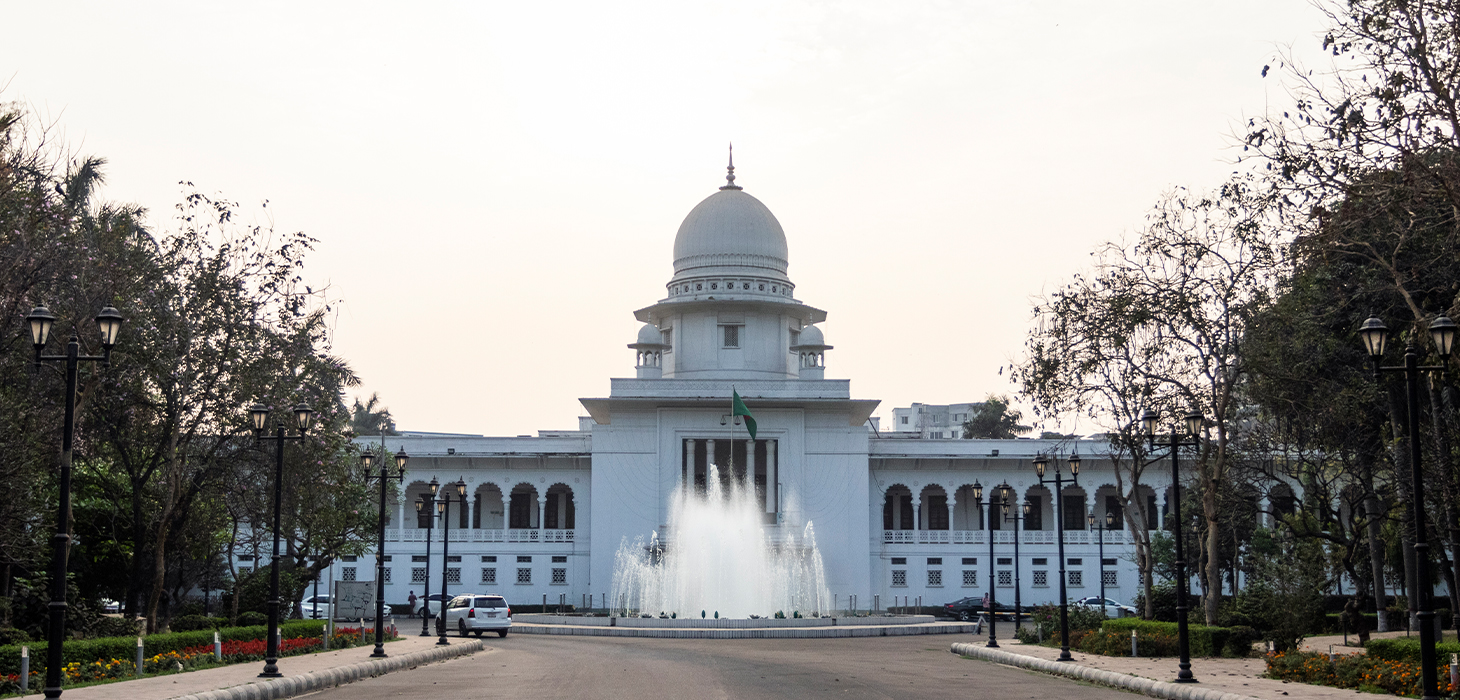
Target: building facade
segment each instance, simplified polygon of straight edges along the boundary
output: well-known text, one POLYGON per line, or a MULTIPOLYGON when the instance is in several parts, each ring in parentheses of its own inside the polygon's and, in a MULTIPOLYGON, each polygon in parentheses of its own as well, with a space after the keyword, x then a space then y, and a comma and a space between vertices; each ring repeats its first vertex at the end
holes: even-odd
MULTIPOLYGON (((607 395, 580 399, 587 415, 577 430, 541 432, 536 438, 414 433, 383 438, 387 450, 403 449, 411 458, 401 497, 390 504, 386 539, 387 601, 440 591, 442 522, 414 508, 430 482, 465 482, 466 499, 448 511, 450 554, 444 572, 451 592, 497 592, 513 603, 601 603, 611 589, 615 554, 622 544, 655 534, 674 547, 668 519, 670 496, 681 487, 703 487, 711 477, 752 490, 764 509, 764 536, 784 540, 813 523, 831 591, 842 602, 855 595, 861 608, 919 596, 928 605, 984 594, 991 579, 1000 600, 1012 600, 1016 585, 1024 605, 1054 601, 1058 595, 1057 518, 1065 518, 1066 576, 1072 598, 1098 594, 1102 577, 1110 597, 1129 602, 1139 589, 1127 522, 1151 530, 1161 525, 1170 487, 1156 469, 1138 496, 1140 509, 1128 513, 1119 508, 1116 476, 1098 441, 963 440, 953 414, 971 412, 973 404, 944 407, 947 438, 928 434, 933 415, 911 430, 900 424, 878 433, 870 418, 879 401, 854 397, 849 379, 827 378, 826 312, 802 302, 790 277, 787 237, 770 209, 736 185, 732 166, 726 184, 692 209, 676 233, 672 274, 659 301, 633 312, 642 325, 632 343, 635 376, 611 379, 607 395), (1083 456, 1078 482, 1057 495, 1037 481, 1032 459, 1052 453, 1060 464, 1074 450, 1083 456), (1003 485, 1031 508, 1023 524, 1007 520, 1001 509, 983 508, 972 495, 982 485, 986 499, 1003 485), (758 429, 754 440, 731 412, 731 391, 738 393, 754 413, 758 429), (1104 534, 1104 561, 1086 515, 1102 520, 1109 510, 1118 523, 1104 534), (426 539, 434 537, 427 581, 426 539)), ((361 557, 351 574, 357 581, 374 579, 373 557, 361 557)), ((342 579, 344 561, 331 570, 342 579)))

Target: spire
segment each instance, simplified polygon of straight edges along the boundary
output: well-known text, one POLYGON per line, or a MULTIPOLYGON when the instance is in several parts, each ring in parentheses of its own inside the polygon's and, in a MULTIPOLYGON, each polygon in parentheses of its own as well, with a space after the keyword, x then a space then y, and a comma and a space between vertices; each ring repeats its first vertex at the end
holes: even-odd
POLYGON ((731 143, 729 149, 729 161, 726 178, 727 184, 718 188, 721 190, 742 190, 743 188, 735 184, 735 178, 733 160, 733 143, 731 143))

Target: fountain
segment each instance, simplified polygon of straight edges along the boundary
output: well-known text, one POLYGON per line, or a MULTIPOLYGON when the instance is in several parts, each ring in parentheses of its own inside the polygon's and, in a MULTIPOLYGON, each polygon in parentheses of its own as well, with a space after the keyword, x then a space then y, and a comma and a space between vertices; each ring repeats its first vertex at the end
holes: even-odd
POLYGON ((696 493, 693 485, 683 486, 671 496, 668 541, 661 541, 657 533, 623 542, 616 555, 611 602, 616 615, 674 615, 680 618, 699 618, 701 611, 717 612, 720 618, 772 617, 776 614, 814 616, 831 613, 832 601, 811 522, 807 522, 800 532, 775 543, 768 542, 763 504, 754 489, 738 482, 722 485, 717 466, 710 464, 705 494, 696 493))

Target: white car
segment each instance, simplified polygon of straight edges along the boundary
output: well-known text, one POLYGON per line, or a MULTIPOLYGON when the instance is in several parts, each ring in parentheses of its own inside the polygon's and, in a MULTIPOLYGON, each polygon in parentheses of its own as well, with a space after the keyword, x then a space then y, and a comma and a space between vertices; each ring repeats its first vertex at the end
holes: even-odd
POLYGON ((412 611, 412 616, 424 616, 428 618, 434 618, 441 605, 442 601, 448 601, 452 599, 438 593, 418 598, 415 606, 412 611))
POLYGON ((307 596, 301 601, 300 608, 303 619, 329 619, 332 613, 332 601, 330 595, 319 595, 317 596, 307 596))
POLYGON ((1137 612, 1133 607, 1119 603, 1111 599, 1096 596, 1084 598, 1076 601, 1071 601, 1071 605, 1078 605, 1098 609, 1103 606, 1107 617, 1114 618, 1136 616, 1137 612))
POLYGON ((458 595, 447 604, 444 616, 447 630, 455 629, 463 638, 473 633, 479 638, 487 631, 495 631, 499 637, 506 637, 511 626, 511 610, 504 598, 498 595, 476 594, 458 595))

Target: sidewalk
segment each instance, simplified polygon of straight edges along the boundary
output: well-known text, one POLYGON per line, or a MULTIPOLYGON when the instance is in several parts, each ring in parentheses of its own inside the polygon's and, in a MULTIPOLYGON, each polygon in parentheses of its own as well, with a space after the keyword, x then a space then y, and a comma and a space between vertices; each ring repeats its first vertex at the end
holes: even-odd
MULTIPOLYGON (((1352 690, 1288 682, 1261 677, 1266 669, 1264 658, 1193 658, 1190 669, 1198 682, 1194 684, 1173 684, 1179 665, 1176 658, 1109 657, 1072 651, 1073 662, 1057 662, 1059 649, 1000 639, 1000 649, 988 649, 981 638, 969 643, 953 644, 952 652, 983 660, 1053 673, 1113 686, 1152 696, 1184 700, 1235 700, 1239 698, 1258 698, 1262 700, 1371 699, 1379 696, 1352 690)), ((1327 637, 1310 639, 1308 643, 1317 645, 1310 650, 1327 652, 1327 637)), ((1333 651, 1340 651, 1343 638, 1339 635, 1333 651)))
MULTIPOLYGON (((437 637, 407 636, 399 640, 385 643, 386 659, 370 659, 374 645, 280 658, 277 665, 285 677, 272 679, 258 678, 264 662, 251 662, 210 669, 130 680, 63 690, 63 700, 111 700, 122 695, 131 700, 168 700, 185 697, 201 700, 265 700, 291 697, 364 678, 476 652, 485 648, 481 640, 450 637, 451 646, 436 647, 437 637)), ((23 700, 43 700, 44 695, 38 694, 24 696, 23 700)))

